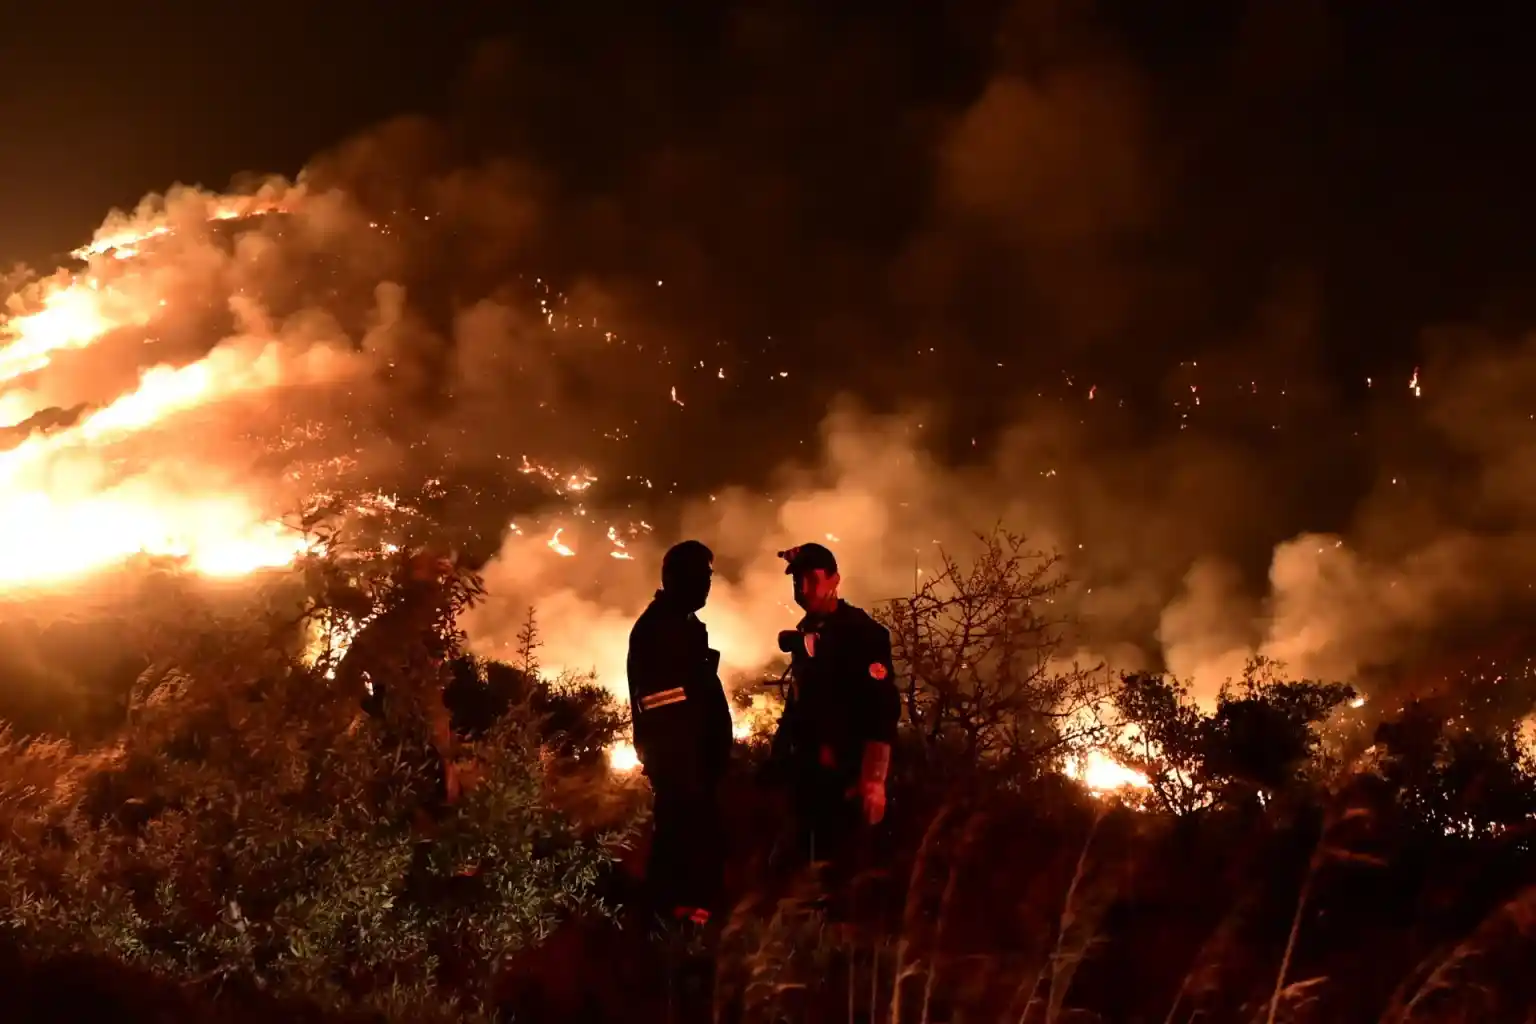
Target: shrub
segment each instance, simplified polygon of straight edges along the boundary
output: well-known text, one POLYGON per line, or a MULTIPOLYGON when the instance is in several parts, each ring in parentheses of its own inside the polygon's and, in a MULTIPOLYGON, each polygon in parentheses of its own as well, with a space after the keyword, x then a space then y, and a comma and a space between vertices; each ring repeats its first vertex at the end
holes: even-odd
POLYGON ((968 771, 982 764, 1015 778, 1048 768, 1073 743, 1094 730, 1094 709, 1107 693, 1102 673, 1061 663, 1062 625, 1047 610, 1066 584, 1057 557, 1028 549, 1023 538, 999 528, 978 537, 982 550, 969 567, 941 550, 939 570, 921 579, 911 595, 878 606, 875 616, 889 629, 902 692, 909 748, 931 770, 951 767, 968 771))
POLYGON ((564 917, 603 909, 596 885, 614 850, 614 836, 582 837, 545 797, 539 719, 513 706, 471 745, 479 780, 458 806, 431 816, 432 768, 326 684, 323 667, 306 668, 278 643, 268 614, 215 615, 184 593, 180 629, 159 639, 156 663, 141 677, 128 722, 115 743, 99 751, 78 752, 56 742, 7 742, 0 751, 0 925, 37 954, 94 954, 140 966, 156 974, 234 992, 257 990, 331 1010, 369 1010, 394 1020, 463 1019, 489 1014, 505 959, 547 936, 564 917))
POLYGON ((1256 658, 1247 665, 1241 678, 1222 687, 1212 712, 1202 712, 1193 701, 1186 684, 1170 676, 1147 674, 1126 675, 1112 698, 1121 722, 1128 727, 1115 745, 1124 759, 1145 767, 1160 809, 1179 816, 1218 801, 1234 806, 1287 791, 1300 783, 1320 744, 1319 726, 1357 694, 1350 686, 1312 681, 1288 681, 1278 678, 1279 664, 1256 658))

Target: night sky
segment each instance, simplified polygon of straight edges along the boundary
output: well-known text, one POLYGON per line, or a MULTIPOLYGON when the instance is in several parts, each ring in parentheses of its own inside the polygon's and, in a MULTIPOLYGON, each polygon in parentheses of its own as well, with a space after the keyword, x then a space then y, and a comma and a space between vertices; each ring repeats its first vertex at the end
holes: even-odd
MULTIPOLYGON (((425 113, 451 121, 474 146, 527 156, 582 188, 601 190, 647 152, 694 144, 735 121, 773 122, 756 139, 722 138, 722 150, 802 148, 767 160, 825 180, 826 195, 802 198, 833 237, 896 249, 914 211, 902 208, 919 169, 891 165, 902 145, 890 120, 938 118, 974 100, 997 67, 1051 62, 1051 19, 1068 9, 1097 7, 1089 20, 1139 74, 1155 112, 1160 158, 1178 163, 1181 229, 1141 243, 1228 273, 1233 304, 1265 269, 1302 266, 1325 296, 1329 353, 1344 363, 1359 346, 1405 346, 1426 323, 1493 315, 1523 322, 1530 306, 1536 163, 1527 120, 1536 89, 1524 67, 1530 17, 1515 3, 1190 2, 1015 5, 966 0, 944 5, 889 3, 878 18, 833 14, 812 3, 642 5, 587 3, 426 5, 342 2, 314 5, 71 4, 67 13, 46 5, 15 6, 0 42, 0 117, 7 139, 0 162, 0 257, 47 265, 89 233, 107 210, 178 181, 222 187, 239 171, 295 172, 317 152, 396 114, 425 113), (737 60, 745 44, 757 60, 737 60)), ((761 278, 755 286, 768 306, 793 300, 761 278)))

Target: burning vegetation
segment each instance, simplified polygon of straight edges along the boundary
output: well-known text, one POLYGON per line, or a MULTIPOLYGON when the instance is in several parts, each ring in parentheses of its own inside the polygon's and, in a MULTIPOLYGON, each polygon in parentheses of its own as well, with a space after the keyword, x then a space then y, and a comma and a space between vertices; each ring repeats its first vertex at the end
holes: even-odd
MULTIPOLYGON (((1247 452, 1198 429, 1225 408, 1271 445, 1308 412, 1285 375, 1182 362, 1163 414, 1175 439, 1146 440, 1115 381, 1062 374, 1047 410, 941 456, 936 412, 835 404, 803 457, 764 473, 680 482, 676 448, 723 408, 770 405, 803 372, 771 342, 693 349, 663 332, 625 336, 634 291, 511 272, 507 239, 534 219, 514 171, 494 166, 401 186, 359 172, 416 130, 408 125, 334 156, 315 173, 226 196, 180 188, 108 221, 71 268, 24 283, 0 320, 0 656, 7 669, 0 693, 0 917, 17 986, 47 1002, 50 965, 83 965, 104 1007, 153 981, 179 1012, 464 1021, 504 1013, 661 1019, 675 1000, 662 967, 679 952, 633 938, 647 789, 628 735, 625 641, 670 538, 707 536, 719 562, 706 618, 733 701, 732 905, 708 959, 715 1009, 750 1019, 1103 1021, 1441 1021, 1529 1017, 1536 733, 1530 645, 1436 663, 1450 634, 1475 646, 1530 586, 1522 462, 1488 439, 1523 430, 1526 347, 1416 365, 1390 388, 1444 447, 1474 454, 1481 504, 1464 519, 1426 500, 1392 520, 1400 480, 1437 479, 1438 464, 1393 449, 1356 525, 1337 534, 1248 534, 1276 492, 1247 452), (796 616, 774 550, 817 536, 839 549, 849 593, 889 629, 904 708, 880 868, 859 882, 858 913, 834 921, 815 877, 780 878, 773 732, 783 703, 776 631, 796 616), (399 560, 424 548, 448 554, 449 614, 376 685, 408 688, 443 672, 460 798, 427 813, 437 779, 346 687, 343 665, 390 629, 399 560), (453 253, 454 275, 423 268, 453 253), (1105 440, 1131 435, 1136 459, 1105 440)), ((943 238, 907 257, 930 267, 973 221, 1025 220, 1053 246, 1142 221, 1150 197, 1108 180, 1109 202, 1013 210, 999 173, 1081 178, 1072 153, 1045 167, 993 146, 995 122, 1059 102, 1093 158, 1137 113, 1097 84, 1002 76, 958 122, 943 149, 943 238)))

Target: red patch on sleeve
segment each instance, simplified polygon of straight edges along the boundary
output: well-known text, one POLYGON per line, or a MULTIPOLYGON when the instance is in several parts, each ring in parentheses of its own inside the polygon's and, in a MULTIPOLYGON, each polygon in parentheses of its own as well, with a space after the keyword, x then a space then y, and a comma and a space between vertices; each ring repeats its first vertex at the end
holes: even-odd
POLYGON ((869 669, 869 673, 872 678, 878 680, 884 680, 888 674, 886 668, 882 663, 876 662, 870 665, 869 669))

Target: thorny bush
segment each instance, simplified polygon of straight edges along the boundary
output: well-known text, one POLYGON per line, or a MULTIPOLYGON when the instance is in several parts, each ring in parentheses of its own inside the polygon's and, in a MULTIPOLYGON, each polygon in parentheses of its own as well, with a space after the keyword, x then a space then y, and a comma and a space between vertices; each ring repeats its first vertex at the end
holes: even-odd
POLYGON ((906 725, 915 750, 931 770, 950 765, 963 769, 982 764, 1014 776, 1032 773, 1050 765, 1073 743, 1093 732, 1093 709, 1107 696, 1106 675, 1092 668, 1061 664, 1062 625, 1051 610, 1066 584, 1058 558, 1029 550, 1023 537, 999 529, 979 537, 981 552, 969 567, 942 550, 938 571, 917 577, 912 594, 879 606, 877 616, 890 631, 901 683, 906 725))

